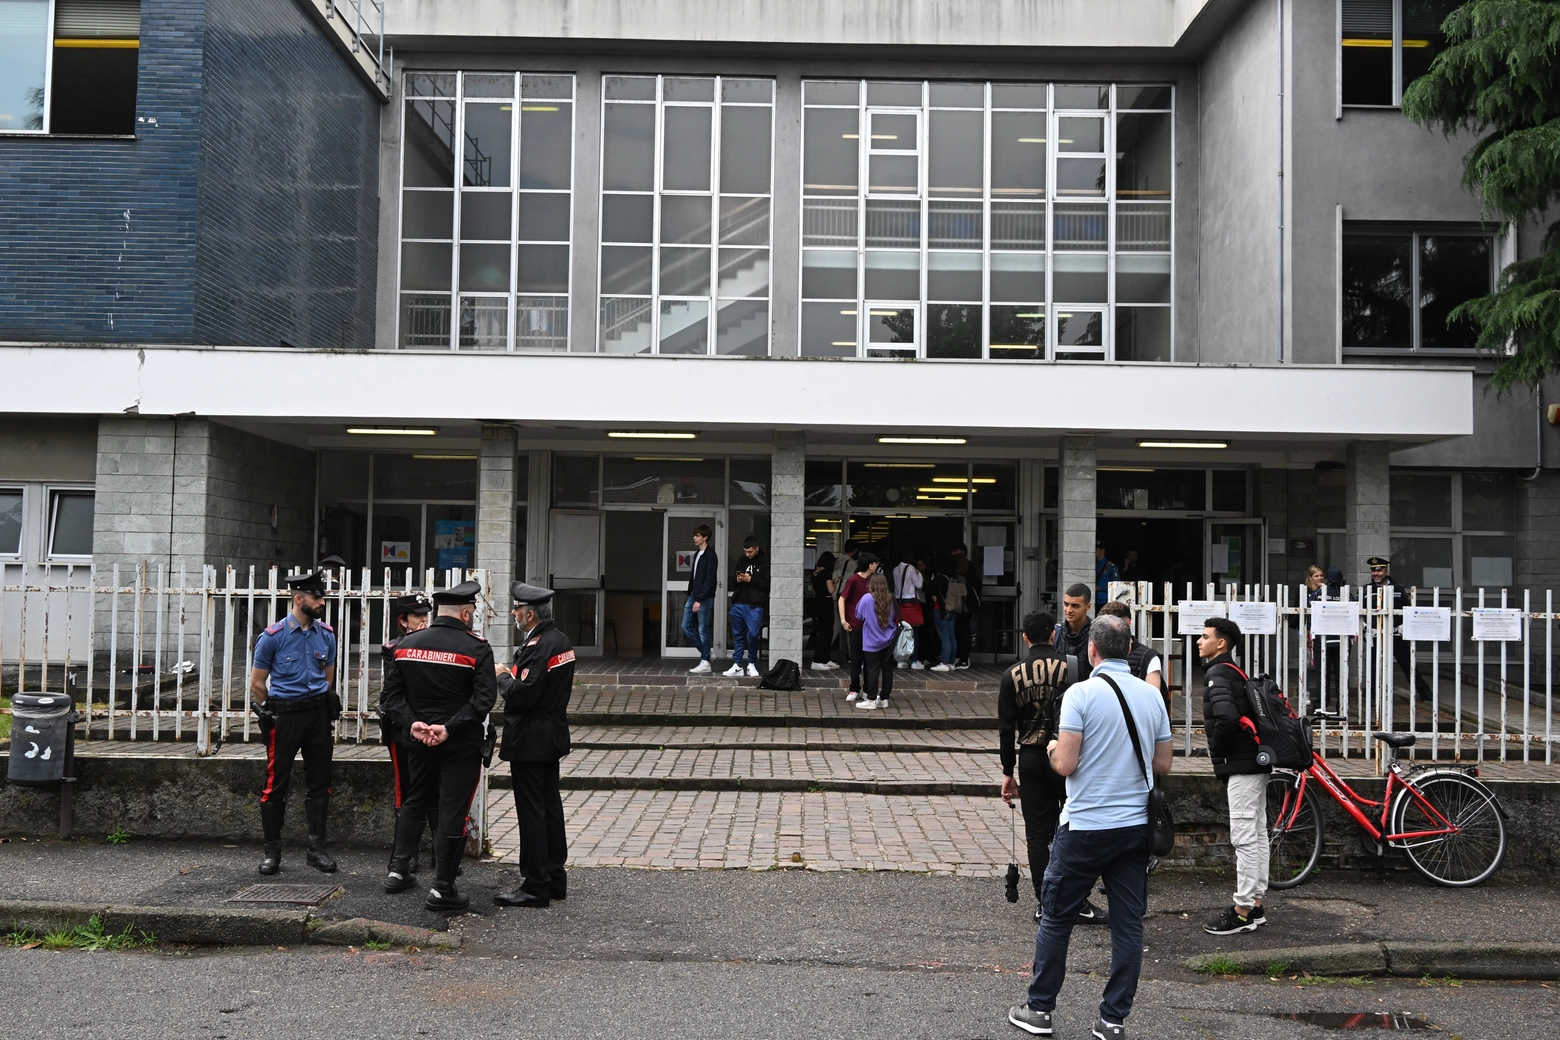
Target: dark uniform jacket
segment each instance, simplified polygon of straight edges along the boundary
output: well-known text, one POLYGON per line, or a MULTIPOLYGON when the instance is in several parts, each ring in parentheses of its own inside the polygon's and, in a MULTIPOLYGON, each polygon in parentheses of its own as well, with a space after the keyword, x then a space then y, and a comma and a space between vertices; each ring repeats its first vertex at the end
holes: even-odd
POLYGON ((1250 719, 1251 711, 1244 678, 1234 665, 1231 656, 1225 653, 1209 662, 1206 669, 1203 708, 1209 754, 1216 776, 1270 772, 1270 767, 1258 765, 1256 758, 1258 745, 1251 732, 1239 724, 1242 718, 1250 719))
POLYGON ((551 620, 545 620, 530 632, 516 651, 512 668, 499 676, 499 690, 504 698, 504 722, 500 759, 513 762, 541 762, 557 760, 571 751, 567 715, 575 668, 575 652, 569 640, 551 620))
MULTIPOLYGON (((399 640, 387 640, 381 646, 382 681, 387 684, 394 665, 394 650, 399 640)), ((395 727, 393 722, 384 712, 383 695, 378 709, 379 722, 382 742, 387 745, 393 743, 398 742, 395 737, 395 727)))
POLYGON ((1011 775, 1016 761, 1015 744, 1042 747, 1056 735, 1062 695, 1072 682, 1066 658, 1049 646, 1032 646, 1021 661, 1010 667, 1002 676, 999 687, 998 706, 1001 762, 1004 775, 1011 775))
POLYGON ((407 746, 421 745, 409 733, 415 721, 445 725, 449 731, 448 746, 481 746, 484 734, 484 724, 495 703, 497 691, 494 658, 490 645, 455 617, 436 617, 427 628, 404 635, 395 645, 380 700, 380 713, 392 722, 394 739, 407 746))

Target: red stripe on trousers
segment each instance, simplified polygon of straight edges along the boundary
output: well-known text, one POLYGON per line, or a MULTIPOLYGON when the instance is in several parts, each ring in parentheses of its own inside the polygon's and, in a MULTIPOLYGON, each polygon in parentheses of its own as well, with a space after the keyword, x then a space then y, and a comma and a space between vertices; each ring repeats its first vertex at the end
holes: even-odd
POLYGON ((403 794, 400 777, 400 766, 398 758, 398 747, 393 741, 389 746, 390 756, 392 764, 394 783, 395 809, 401 809, 403 800, 403 794))
POLYGON ((260 797, 260 802, 267 802, 273 790, 275 777, 275 749, 276 727, 274 722, 267 737, 267 755, 266 784, 260 797))

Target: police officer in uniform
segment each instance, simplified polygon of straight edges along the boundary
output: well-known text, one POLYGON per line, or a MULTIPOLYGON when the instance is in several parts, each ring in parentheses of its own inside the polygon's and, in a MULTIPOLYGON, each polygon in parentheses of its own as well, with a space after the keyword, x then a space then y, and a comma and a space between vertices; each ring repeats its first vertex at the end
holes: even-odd
POLYGON ((282 829, 293 759, 302 750, 306 787, 305 810, 308 838, 306 864, 326 873, 338 868, 326 847, 333 743, 331 725, 340 712, 340 703, 333 691, 337 643, 332 627, 326 623, 325 577, 319 570, 285 579, 291 592, 292 610, 282 619, 267 627, 255 646, 250 684, 251 697, 267 751, 265 783, 259 799, 265 852, 257 870, 264 875, 274 875, 280 870, 282 829))
MULTIPOLYGON (((1385 587, 1390 586, 1392 590, 1391 608, 1400 612, 1404 605, 1406 591, 1393 580, 1389 572, 1390 562, 1388 558, 1372 555, 1366 561, 1369 568, 1373 594, 1378 597, 1383 596, 1385 587)), ((1401 637, 1400 621, 1393 620, 1392 655, 1394 660, 1403 670, 1408 679, 1411 691, 1416 687, 1417 681, 1412 669, 1408 642, 1401 637)))
POLYGON ((575 654, 571 642, 554 624, 551 600, 555 592, 516 581, 511 586, 514 621, 522 634, 510 670, 498 673, 499 689, 504 698, 504 728, 500 757, 510 763, 520 841, 522 884, 516 890, 494 896, 499 906, 547 907, 552 899, 566 899, 567 838, 559 782, 559 760, 571 750, 566 713, 573 685, 575 654))
POLYGON ((438 822, 433 838, 437 878, 424 903, 427 910, 461 912, 469 903, 469 896, 457 891, 455 882, 466 839, 466 817, 478 788, 487 719, 496 699, 496 671, 491 646, 470 629, 480 584, 469 580, 432 596, 438 614, 428 627, 405 635, 396 645, 381 696, 380 712, 391 721, 397 737, 409 750, 410 791, 400 812, 386 891, 400 891, 414 884, 409 868, 428 808, 438 806, 438 822))
MULTIPOLYGON (((391 611, 395 637, 382 644, 382 677, 388 677, 393 661, 394 648, 407 633, 427 628, 433 607, 430 599, 423 592, 400 596, 391 602, 391 611)), ((393 722, 381 713, 380 722, 382 740, 388 747, 393 769, 395 805, 398 820, 411 785, 408 750, 402 741, 397 740, 393 722)), ((420 828, 408 866, 410 880, 402 887, 410 887, 415 884, 421 835, 420 828)), ((429 806, 427 820, 430 831, 437 831, 437 806, 429 806)), ((393 858, 388 872, 397 874, 397 866, 393 858)))

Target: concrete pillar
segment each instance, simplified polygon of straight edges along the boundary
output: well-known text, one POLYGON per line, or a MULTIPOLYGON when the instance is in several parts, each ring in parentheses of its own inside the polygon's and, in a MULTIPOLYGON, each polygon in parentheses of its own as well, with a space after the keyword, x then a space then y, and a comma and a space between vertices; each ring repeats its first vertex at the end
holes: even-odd
POLYGON ((510 608, 509 584, 517 574, 516 549, 517 432, 512 426, 495 424, 483 426, 480 447, 477 504, 476 558, 479 566, 489 572, 490 583, 489 598, 494 611, 484 633, 499 661, 507 660, 512 647, 513 627, 507 615, 510 608))
POLYGON ((1074 583, 1083 583, 1093 589, 1095 572, 1097 453, 1094 435, 1062 436, 1061 445, 1058 526, 1058 600, 1067 587, 1074 583))
POLYGON ((803 666, 803 550, 805 535, 805 439, 802 433, 775 432, 771 465, 770 571, 771 583, 768 621, 770 662, 787 658, 803 666))
POLYGON ((1015 620, 1021 624, 1024 616, 1040 608, 1044 574, 1043 517, 1045 464, 1043 459, 1020 459, 1018 472, 1019 488, 1019 554, 1018 558, 1019 616, 1015 620))
POLYGON ((552 457, 550 451, 532 448, 528 453, 527 523, 525 572, 527 583, 546 588, 549 580, 550 536, 550 506, 552 487, 551 467, 552 457))
POLYGON ((1359 586, 1369 582, 1369 568, 1365 561, 1372 555, 1388 556, 1390 552, 1390 514, 1389 445, 1383 441, 1356 441, 1348 443, 1346 459, 1347 482, 1345 491, 1346 555, 1345 579, 1350 585, 1359 586))

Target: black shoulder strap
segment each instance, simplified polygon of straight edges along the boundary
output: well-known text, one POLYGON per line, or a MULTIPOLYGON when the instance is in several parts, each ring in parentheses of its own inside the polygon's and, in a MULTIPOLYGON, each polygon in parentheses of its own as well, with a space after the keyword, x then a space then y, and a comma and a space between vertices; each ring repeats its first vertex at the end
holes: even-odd
POLYGON ((1140 737, 1136 728, 1134 718, 1118 685, 1106 673, 1099 673, 1100 677, 1112 688, 1116 695, 1124 716, 1127 729, 1137 757, 1144 771, 1145 782, 1152 791, 1154 785, 1149 773, 1143 754, 1140 737))

